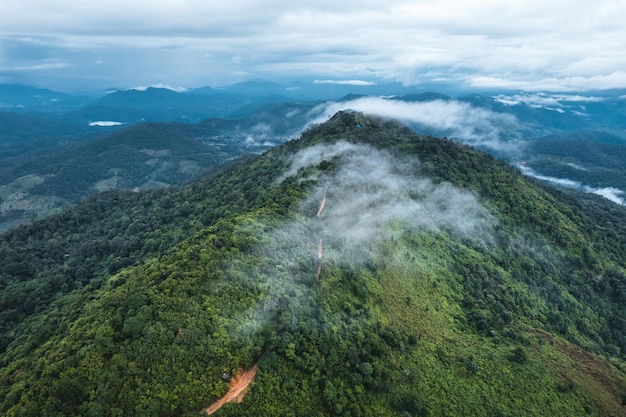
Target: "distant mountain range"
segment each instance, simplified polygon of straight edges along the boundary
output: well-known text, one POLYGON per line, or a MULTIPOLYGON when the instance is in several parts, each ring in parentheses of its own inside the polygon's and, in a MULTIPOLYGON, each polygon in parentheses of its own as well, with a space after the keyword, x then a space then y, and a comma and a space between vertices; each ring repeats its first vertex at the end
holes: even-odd
POLYGON ((520 168, 526 174, 554 184, 614 197, 612 201, 623 202, 626 186, 626 171, 620 163, 626 144, 626 99, 623 91, 570 94, 526 94, 515 92, 453 96, 398 84, 369 84, 318 80, 287 85, 264 81, 251 81, 218 88, 206 87, 186 90, 154 87, 118 90, 86 96, 78 96, 19 85, 0 84, 0 229, 60 210, 99 190, 113 188, 130 189, 173 185, 213 168, 217 164, 245 153, 259 153, 297 136, 313 123, 322 123, 338 110, 351 109, 401 120, 417 132, 445 137, 477 147, 520 168), (156 152, 160 157, 151 157, 147 152, 156 152))

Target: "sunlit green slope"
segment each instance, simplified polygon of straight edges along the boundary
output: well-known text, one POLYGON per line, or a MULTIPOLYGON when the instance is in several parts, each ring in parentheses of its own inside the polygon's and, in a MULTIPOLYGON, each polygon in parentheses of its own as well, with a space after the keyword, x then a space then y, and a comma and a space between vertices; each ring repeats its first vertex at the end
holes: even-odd
POLYGON ((263 155, 233 162, 215 174, 182 188, 134 194, 110 192, 95 197, 65 213, 1 235, 0 303, 3 325, 0 379, 0 413, 9 416, 195 416, 226 392, 228 384, 221 376, 259 364, 259 371, 243 402, 227 404, 214 415, 529 416, 626 415, 626 213, 623 208, 600 200, 582 200, 541 187, 491 157, 447 140, 419 136, 396 123, 345 111, 294 140, 263 155))

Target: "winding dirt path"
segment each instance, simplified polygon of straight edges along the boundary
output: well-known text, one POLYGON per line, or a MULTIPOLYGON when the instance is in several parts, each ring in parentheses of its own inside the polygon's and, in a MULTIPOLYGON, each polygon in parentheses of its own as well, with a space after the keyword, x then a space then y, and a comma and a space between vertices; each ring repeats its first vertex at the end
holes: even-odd
POLYGON ((324 209, 326 202, 326 191, 325 191, 322 199, 318 210, 317 215, 318 218, 322 216, 321 215, 324 209))
MULTIPOLYGON (((319 280, 321 276, 322 269, 323 247, 322 240, 320 237, 318 247, 318 264, 316 272, 316 276, 318 280, 319 280)), ((317 214, 317 219, 321 218, 321 215, 324 209, 326 202, 326 190, 325 189, 317 214)))
POLYGON ((242 402, 249 387, 255 376, 258 369, 258 362, 248 372, 241 369, 231 378, 229 389, 225 395, 207 408, 203 410, 206 414, 210 415, 216 412, 225 404, 231 402, 236 402, 240 403, 242 402))

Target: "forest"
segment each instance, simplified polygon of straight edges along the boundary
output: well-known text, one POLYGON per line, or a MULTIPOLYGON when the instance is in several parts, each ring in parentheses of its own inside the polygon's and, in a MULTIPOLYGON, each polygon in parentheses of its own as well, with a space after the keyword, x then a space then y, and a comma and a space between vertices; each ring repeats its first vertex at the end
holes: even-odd
POLYGON ((13 416, 197 416, 229 389, 223 376, 258 364, 259 370, 243 402, 227 404, 214 415, 483 416, 572 415, 617 416, 626 414, 626 209, 597 196, 552 188, 521 175, 516 169, 481 152, 448 139, 417 134, 397 122, 346 110, 279 147, 226 162, 201 178, 176 187, 135 192, 112 190, 99 193, 61 213, 0 233, 0 415, 13 416))

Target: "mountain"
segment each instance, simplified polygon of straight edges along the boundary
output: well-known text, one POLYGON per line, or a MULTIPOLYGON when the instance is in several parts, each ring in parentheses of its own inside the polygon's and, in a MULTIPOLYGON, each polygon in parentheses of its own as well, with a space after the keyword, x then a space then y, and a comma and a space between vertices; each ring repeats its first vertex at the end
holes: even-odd
POLYGON ((63 146, 56 150, 37 155, 30 155, 20 158, 14 157, 10 164, 5 164, 0 171, 0 230, 51 214, 78 202, 94 193, 114 188, 126 190, 165 187, 187 181, 204 173, 221 163, 245 152, 245 145, 234 140, 204 141, 194 138, 189 132, 174 125, 144 123, 81 143, 63 146))
POLYGON ((430 101, 439 100, 448 101, 453 99, 446 95, 440 93, 428 92, 423 93, 406 95, 396 98, 403 101, 412 102, 426 102, 430 101))
POLYGON ((395 122, 346 110, 265 153, 227 162, 205 177, 181 186, 133 193, 116 190, 100 193, 66 211, 0 235, 0 335, 0 412, 6 416, 83 415, 196 416, 225 394, 240 369, 251 369, 248 378, 255 378, 241 403, 226 403, 215 415, 445 415, 449 416, 624 415, 626 388, 626 209, 597 197, 558 191, 521 175, 516 169, 481 152, 455 142, 417 134, 395 122))
POLYGON ((230 112, 247 103, 245 99, 236 95, 217 92, 210 93, 205 90, 200 94, 173 91, 165 88, 148 88, 143 90, 132 89, 116 91, 106 95, 73 112, 73 116, 87 121, 110 120, 130 124, 134 124, 146 121, 159 122, 165 122, 176 121, 194 123, 210 117, 224 117, 230 112))
POLYGON ((11 144, 41 141, 44 140, 49 141, 68 140, 73 137, 87 134, 90 127, 86 124, 79 123, 67 117, 61 117, 54 115, 43 113, 30 113, 0 112, 0 146, 4 148, 11 144))
POLYGON ((337 100, 349 94, 373 96, 400 96, 424 93, 430 91, 444 91, 449 92, 445 86, 441 85, 426 85, 408 86, 394 82, 381 84, 356 80, 314 80, 307 82, 301 81, 286 85, 284 94, 290 97, 305 100, 337 100))
POLYGON ((66 99, 70 95, 50 90, 15 84, 0 84, 0 108, 30 108, 34 107, 41 108, 55 105, 58 101, 66 99))
POLYGON ((316 80, 307 82, 303 81, 287 84, 282 84, 274 82, 262 80, 252 80, 231 85, 220 88, 223 92, 242 95, 254 101, 302 101, 335 100, 348 94, 372 95, 389 94, 395 94, 396 91, 406 91, 406 87, 394 83, 381 85, 371 84, 366 83, 360 84, 316 80))
MULTIPOLYGON (((544 94, 530 95, 510 94, 453 96, 423 91, 423 87, 407 87, 397 84, 374 84, 356 81, 319 80, 286 85, 264 81, 251 81, 218 88, 205 87, 183 91, 155 87, 115 91, 90 97, 80 97, 19 86, 3 85, 4 91, 11 91, 15 100, 26 103, 38 94, 45 105, 36 103, 25 107, 4 108, 0 116, 0 187, 0 215, 4 216, 0 229, 49 214, 79 200, 60 195, 70 193, 81 198, 103 188, 93 183, 116 177, 110 172, 119 168, 111 157, 88 165, 79 161, 93 159, 88 143, 139 124, 165 122, 173 136, 199 140, 228 157, 234 157, 246 152, 259 153, 298 135, 309 123, 324 121, 338 110, 349 108, 403 118, 417 133, 448 137, 469 144, 516 165, 523 161, 526 168, 524 172, 537 178, 549 178, 553 184, 572 184, 578 189, 607 195, 617 202, 622 202, 624 193, 623 168, 603 166, 596 152, 577 151, 574 157, 569 152, 583 147, 569 145, 574 140, 590 141, 587 147, 602 149, 605 142, 614 144, 615 155, 620 155, 626 139, 625 120, 626 108, 620 92, 599 96, 544 94), (68 174, 57 178, 41 172, 54 172, 62 165, 69 166, 69 161, 78 161, 75 168, 62 170, 68 174), (31 196, 35 186, 40 199, 28 200, 24 193, 31 196), (99 170, 96 181, 85 180, 99 170), (586 171, 576 169, 574 165, 585 167, 586 171), (93 168, 84 172, 77 168, 93 168), (21 198, 15 207, 15 197, 21 198), (550 150, 539 149, 550 145, 550 150)), ((148 172, 140 157, 136 167, 129 167, 130 160, 125 160, 126 171, 149 177, 160 165, 148 172)), ((159 181, 148 184, 179 183, 181 176, 165 177, 171 170, 162 170, 159 181)), ((124 187, 125 181, 111 181, 105 186, 124 187)), ((144 184, 138 177, 127 183, 144 184)))
POLYGON ((623 164, 626 159, 626 143, 620 138, 608 134, 588 132, 574 132, 571 134, 555 136, 534 141, 529 144, 527 166, 547 176, 575 181, 590 187, 599 188, 612 187, 622 190, 626 190, 626 171, 623 164), (594 139, 586 139, 591 135, 594 139))
POLYGON ((626 145, 626 138, 609 133, 604 131, 591 129, 593 130, 577 130, 564 133, 554 134, 539 138, 536 139, 541 142, 560 142, 564 144, 569 141, 585 141, 606 144, 617 144, 626 145))
POLYGON ((279 96, 283 96, 288 91, 285 86, 275 82, 262 80, 252 80, 250 81, 240 82, 220 88, 219 90, 227 93, 240 95, 252 98, 279 96))
POLYGON ((77 96, 51 90, 16 84, 4 84, 0 83, 0 111, 23 112, 63 113, 79 108, 93 99, 89 96, 77 96))
POLYGON ((69 116, 52 116, 40 113, 0 113, 0 139, 5 141, 0 147, 0 230, 56 212, 96 192, 111 188, 130 189, 168 186, 186 181, 207 171, 223 161, 248 153, 260 153, 299 134, 309 121, 312 104, 267 104, 241 108, 236 119, 209 118, 197 123, 174 122, 169 124, 149 123, 128 126, 123 124, 116 126, 89 126, 87 122, 75 123, 76 119, 69 116))

